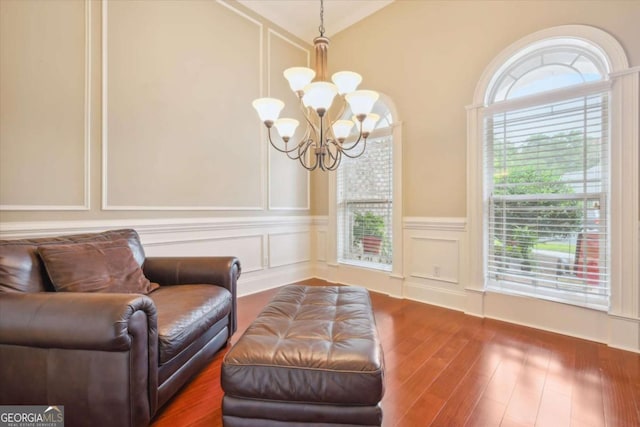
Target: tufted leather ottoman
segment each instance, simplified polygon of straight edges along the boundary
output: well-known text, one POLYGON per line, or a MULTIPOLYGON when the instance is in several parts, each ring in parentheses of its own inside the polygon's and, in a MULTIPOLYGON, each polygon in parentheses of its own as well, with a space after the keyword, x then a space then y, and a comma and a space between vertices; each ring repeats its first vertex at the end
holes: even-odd
POLYGON ((310 286, 288 285, 280 290, 224 358, 221 379, 225 393, 222 409, 225 427, 304 426, 381 426, 382 412, 379 403, 383 395, 383 357, 368 292, 365 288, 342 286, 310 286))

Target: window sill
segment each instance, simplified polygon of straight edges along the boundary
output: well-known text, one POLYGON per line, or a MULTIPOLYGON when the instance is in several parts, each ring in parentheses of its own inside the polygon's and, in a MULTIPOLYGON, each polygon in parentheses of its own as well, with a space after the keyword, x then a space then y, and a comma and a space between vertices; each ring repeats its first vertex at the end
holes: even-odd
POLYGON ((337 262, 341 265, 344 265, 352 267, 364 268, 368 269, 388 272, 392 272, 392 265, 372 262, 365 261, 351 260, 340 260, 337 262))

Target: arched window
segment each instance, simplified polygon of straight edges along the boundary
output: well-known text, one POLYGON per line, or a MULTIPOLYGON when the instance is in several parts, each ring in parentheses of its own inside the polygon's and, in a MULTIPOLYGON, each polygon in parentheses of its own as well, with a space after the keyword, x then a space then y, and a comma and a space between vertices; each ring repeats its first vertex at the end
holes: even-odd
MULTIPOLYGON (((338 262, 391 271, 393 262, 394 187, 393 154, 394 135, 393 130, 394 118, 390 109, 382 99, 377 101, 373 113, 378 114, 380 119, 367 141, 365 150, 362 156, 354 159, 344 157, 337 172, 336 179, 337 244, 338 262)), ((351 115, 348 110, 343 116, 350 119, 351 115)), ((352 134, 351 141, 356 137, 352 134)))
POLYGON ((530 296, 601 309, 609 309, 611 259, 610 206, 610 144, 611 104, 610 62, 601 47, 585 38, 567 35, 542 38, 526 44, 497 63, 483 94, 484 105, 479 116, 482 132, 482 214, 484 287, 489 290, 530 296))
POLYGON ((585 83, 606 80, 609 72, 607 62, 601 50, 592 44, 583 40, 575 38, 554 38, 533 43, 520 51, 505 62, 495 74, 487 92, 486 104, 490 104, 585 83))

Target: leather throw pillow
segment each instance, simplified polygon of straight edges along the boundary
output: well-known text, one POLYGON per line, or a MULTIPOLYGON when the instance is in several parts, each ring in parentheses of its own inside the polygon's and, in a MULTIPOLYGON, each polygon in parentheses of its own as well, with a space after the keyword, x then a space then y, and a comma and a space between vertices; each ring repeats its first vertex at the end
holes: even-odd
POLYGON ((150 282, 144 275, 134 257, 126 239, 119 239, 111 241, 47 245, 39 246, 38 251, 53 285, 58 292, 97 292, 120 293, 137 293, 146 294, 158 288, 158 284, 150 282))

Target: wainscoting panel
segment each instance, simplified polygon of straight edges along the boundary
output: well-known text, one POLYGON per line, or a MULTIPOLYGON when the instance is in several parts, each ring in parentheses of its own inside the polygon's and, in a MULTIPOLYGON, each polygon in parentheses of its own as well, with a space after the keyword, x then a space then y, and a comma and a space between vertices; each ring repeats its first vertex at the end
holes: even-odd
POLYGON ((97 232, 109 229, 132 228, 137 229, 148 256, 175 256, 235 255, 239 257, 243 268, 239 284, 239 295, 245 295, 312 277, 318 277, 334 283, 363 286, 373 291, 467 312, 476 316, 491 318, 597 341, 626 350, 640 352, 640 319, 530 298, 487 292, 481 289, 466 289, 468 257, 475 255, 466 248, 465 220, 413 219, 404 225, 404 272, 400 275, 386 271, 328 262, 324 258, 331 259, 326 246, 330 237, 326 217, 286 216, 282 217, 240 217, 152 220, 73 221, 48 222, 0 223, 0 239, 32 238, 75 233, 97 232), (429 277, 429 271, 435 261, 440 268, 441 277, 429 277))
POLYGON ((464 310, 465 300, 464 284, 466 275, 465 261, 466 222, 464 218, 434 218, 408 217, 404 220, 404 280, 403 295, 411 299, 458 310, 464 310))
POLYGON ((413 277, 433 280, 455 284, 458 284, 460 257, 459 243, 459 239, 448 239, 412 236, 409 242, 409 275, 413 277))
POLYGON ((326 262, 327 259, 326 254, 326 238, 327 238, 325 230, 318 230, 315 235, 316 237, 315 242, 316 240, 315 250, 316 256, 316 260, 320 262, 326 262))
POLYGON ((297 232, 277 233, 269 234, 269 268, 280 267, 293 264, 310 261, 311 257, 311 251, 310 234, 309 229, 297 232))
POLYGON ((240 296, 312 277, 310 229, 312 225, 312 217, 287 216, 282 217, 239 217, 147 220, 74 221, 2 223, 0 227, 0 239, 33 238, 69 234, 99 232, 111 229, 134 228, 139 234, 147 256, 238 256, 243 270, 238 284, 240 296))
POLYGON ((232 255, 237 257, 242 260, 242 272, 247 273, 262 270, 263 250, 263 235, 254 235, 252 236, 207 238, 200 239, 174 240, 163 242, 147 243, 143 242, 147 256, 225 256, 232 255))

